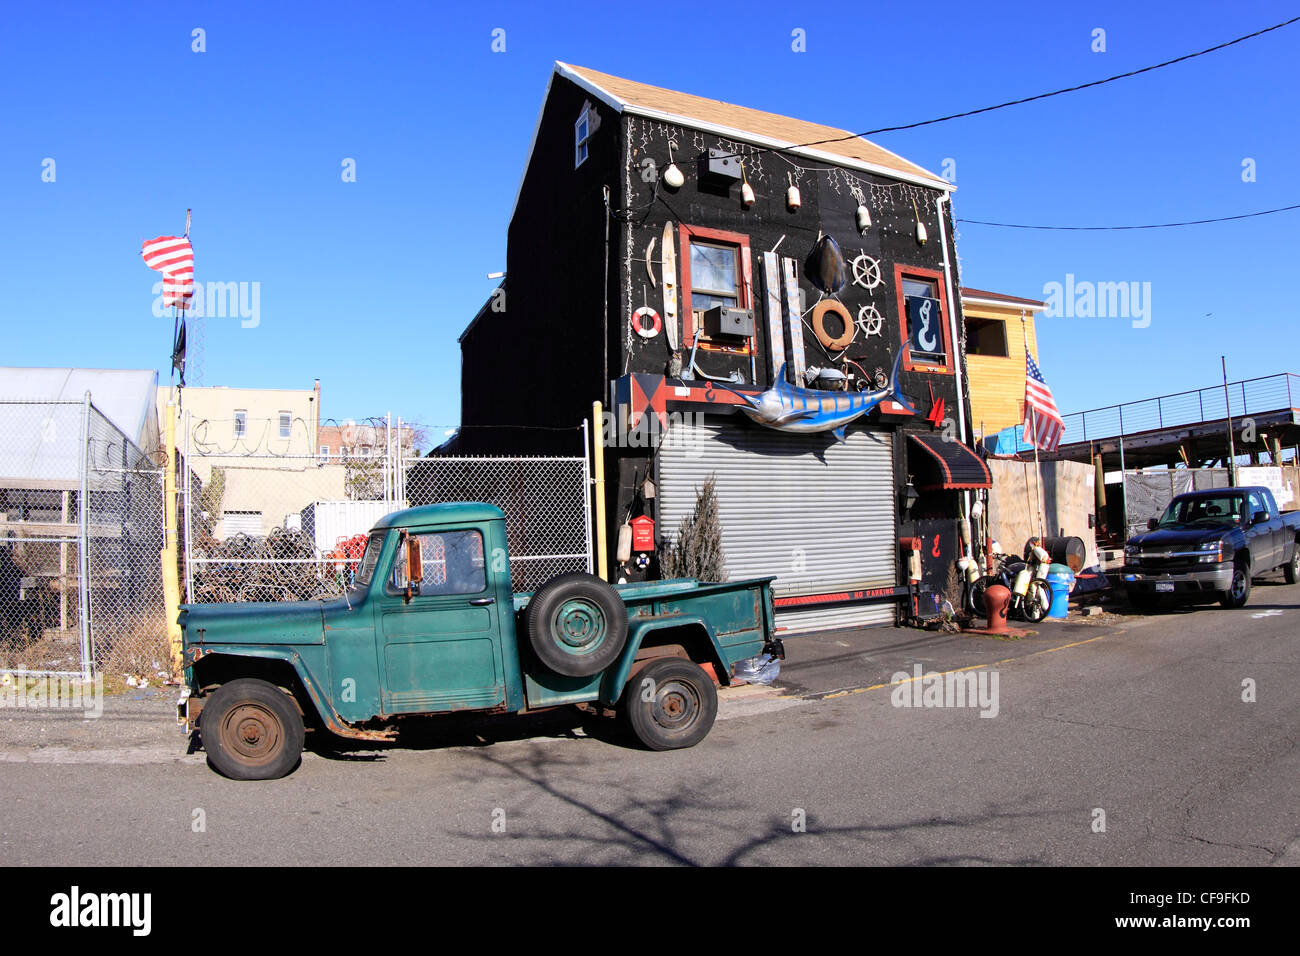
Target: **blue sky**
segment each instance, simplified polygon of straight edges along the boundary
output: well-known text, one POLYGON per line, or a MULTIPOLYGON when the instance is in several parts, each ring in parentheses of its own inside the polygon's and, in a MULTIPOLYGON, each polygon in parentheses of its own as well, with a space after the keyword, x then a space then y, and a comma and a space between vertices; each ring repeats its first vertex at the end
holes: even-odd
MULTIPOLYGON (((483 2, 448 10, 421 3, 56 3, 11 5, 0 41, 0 365, 167 368, 172 320, 153 315, 153 281, 138 255, 141 240, 180 231, 191 206, 198 280, 260 283, 259 323, 246 329, 238 316, 208 319, 191 384, 305 388, 322 379, 324 415, 341 420, 386 412, 434 425, 459 421, 459 333, 495 285, 485 274, 504 268, 507 220, 552 62, 561 60, 659 85, 855 130, 905 123, 1096 79, 1197 50, 1294 16, 1294 3, 949 4, 575 3, 558 6, 483 2), (341 181, 343 159, 356 161, 356 183, 341 181), (806 31, 806 53, 790 49, 794 29, 806 31), (505 53, 490 50, 495 28, 505 29, 505 53), (194 28, 205 30, 206 52, 192 52, 194 28), (55 182, 41 181, 45 159, 55 160, 55 182), (1097 28, 1105 30, 1106 52, 1091 51, 1097 28)), ((957 216, 1008 222, 1126 224, 1231 215, 1300 202, 1297 190, 1300 23, 1222 52, 1108 86, 967 119, 872 138, 935 172, 955 160, 957 216), (1242 182, 1242 162, 1253 158, 1257 181, 1242 182)), ((1292 289, 1300 211, 1233 223, 1144 232, 1044 233, 962 225, 958 242, 964 284, 1039 299, 1054 280, 1150 283, 1150 325, 1136 329, 1129 318, 1053 318, 1040 321, 1041 367, 1064 412, 1215 383, 1222 352, 1232 379, 1296 369, 1297 313, 1292 289)))

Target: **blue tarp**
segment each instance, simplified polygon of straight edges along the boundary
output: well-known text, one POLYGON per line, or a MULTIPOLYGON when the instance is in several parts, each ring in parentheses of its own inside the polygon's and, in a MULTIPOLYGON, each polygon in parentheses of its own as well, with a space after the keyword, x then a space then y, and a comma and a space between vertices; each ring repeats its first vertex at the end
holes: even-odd
POLYGON ((1020 452, 1033 452, 1033 445, 1023 439, 1024 425, 1018 425, 1006 429, 984 438, 983 443, 988 453, 992 455, 1011 457, 1020 452))

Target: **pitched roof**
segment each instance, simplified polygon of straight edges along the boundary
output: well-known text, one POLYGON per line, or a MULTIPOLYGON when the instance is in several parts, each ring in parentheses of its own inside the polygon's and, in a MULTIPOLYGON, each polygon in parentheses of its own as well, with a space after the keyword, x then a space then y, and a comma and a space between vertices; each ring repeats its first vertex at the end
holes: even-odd
POLYGON ((876 171, 946 190, 955 188, 938 176, 881 147, 845 130, 711 99, 652 86, 586 68, 557 62, 556 71, 621 111, 709 129, 732 139, 781 148, 815 159, 876 171), (814 146, 791 148, 805 143, 819 143, 814 146))

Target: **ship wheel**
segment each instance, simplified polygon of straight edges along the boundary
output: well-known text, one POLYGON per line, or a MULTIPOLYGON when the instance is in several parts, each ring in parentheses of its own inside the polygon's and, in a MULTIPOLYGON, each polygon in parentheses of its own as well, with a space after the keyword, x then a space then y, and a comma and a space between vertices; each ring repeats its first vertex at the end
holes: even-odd
POLYGON ((859 309, 856 322, 858 327, 866 337, 882 334, 883 317, 873 305, 864 305, 859 309))
POLYGON ((874 289, 882 283, 882 276, 879 261, 863 253, 862 253, 852 261, 853 280, 854 284, 868 290, 874 289))

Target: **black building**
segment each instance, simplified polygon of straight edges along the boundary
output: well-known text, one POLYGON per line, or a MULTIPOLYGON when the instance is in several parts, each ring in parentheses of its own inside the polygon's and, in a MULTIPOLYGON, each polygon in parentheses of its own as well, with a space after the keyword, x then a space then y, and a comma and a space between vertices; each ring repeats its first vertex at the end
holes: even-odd
MULTIPOLYGON (((656 544, 674 535, 705 477, 715 475, 730 577, 776 575, 780 624, 791 631, 895 621, 906 589, 909 543, 922 536, 922 589, 942 593, 961 548, 957 526, 974 489, 988 487, 987 469, 966 446, 971 430, 949 182, 886 150, 842 130, 667 90, 557 62, 542 108, 509 229, 506 278, 462 335, 462 428, 455 441, 458 452, 575 453, 579 440, 571 429, 591 414, 592 401, 605 402, 604 438, 611 579, 636 579, 658 573, 655 551, 617 552, 620 527, 643 514, 655 521, 656 544), (784 382, 793 420, 770 428, 746 402, 784 382), (808 431, 852 414, 832 409, 889 387, 897 359, 898 396, 886 395, 841 430, 808 431), (834 239, 843 257, 837 261, 823 237, 834 239)), ((927 593, 913 609, 933 615, 937 603, 927 593)))

